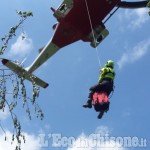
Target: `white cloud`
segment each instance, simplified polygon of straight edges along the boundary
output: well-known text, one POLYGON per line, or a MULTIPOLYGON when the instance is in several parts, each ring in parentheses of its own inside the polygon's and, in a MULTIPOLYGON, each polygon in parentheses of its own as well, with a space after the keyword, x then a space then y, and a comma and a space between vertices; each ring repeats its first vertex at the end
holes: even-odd
MULTIPOLYGON (((100 137, 103 137, 108 136, 110 132, 108 128, 104 126, 102 126, 98 127, 95 131, 95 133, 88 136, 83 133, 80 134, 80 135, 75 142, 73 146, 67 149, 68 150, 124 150, 126 149, 122 147, 119 143, 114 140, 108 140, 110 139, 100 142, 96 142, 96 145, 95 143, 93 139, 93 138, 97 136, 97 134, 102 136, 100 137)), ((97 141, 100 141, 98 138, 97 141)))
MULTIPOLYGON (((132 20, 128 27, 134 30, 134 29, 142 27, 143 24, 146 23, 147 20, 148 22, 149 18, 147 9, 143 8, 141 9, 137 9, 133 10, 130 14, 130 19, 132 20)), ((126 14, 129 15, 129 14, 130 13, 126 14)))
POLYGON ((13 43, 9 52, 9 55, 12 56, 24 57, 28 54, 33 50, 33 44, 32 39, 28 38, 26 34, 25 37, 25 39, 22 39, 22 36, 24 36, 23 32, 18 38, 14 44, 13 43))
MULTIPOLYGON (((21 145, 22 150, 38 150, 42 149, 40 147, 40 143, 38 138, 34 135, 26 133, 24 133, 26 140, 26 141, 24 144, 22 141, 22 147, 21 145)), ((7 130, 6 132, 6 136, 7 140, 5 142, 5 135, 4 133, 0 133, 0 150, 14 150, 16 145, 16 142, 15 142, 12 144, 11 145, 12 134, 11 132, 7 130)))
MULTIPOLYGON (((138 28, 141 28, 143 25, 144 24, 149 20, 148 10, 144 8, 139 8, 141 9, 137 9, 131 10, 132 9, 128 10, 130 9, 125 10, 123 14, 121 13, 122 14, 118 14, 118 19, 122 22, 124 22, 124 19, 127 19, 128 23, 128 25, 125 25, 128 29, 135 30, 138 28)), ((124 27, 122 26, 119 28, 124 31, 125 31, 124 27)))
POLYGON ((123 54, 119 61, 117 62, 119 63, 117 63, 120 69, 126 64, 128 63, 132 63, 140 59, 144 56, 145 56, 148 51, 150 48, 150 39, 142 41, 139 43, 129 51, 123 54))
POLYGON ((109 130, 108 127, 104 126, 100 126, 96 128, 95 133, 97 133, 103 136, 106 134, 110 134, 111 130, 110 132, 110 128, 109 130))

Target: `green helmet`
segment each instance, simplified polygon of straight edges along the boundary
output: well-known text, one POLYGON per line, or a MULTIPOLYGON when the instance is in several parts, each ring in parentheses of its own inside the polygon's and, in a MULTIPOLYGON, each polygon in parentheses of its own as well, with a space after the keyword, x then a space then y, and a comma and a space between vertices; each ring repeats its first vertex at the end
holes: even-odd
POLYGON ((115 68, 114 67, 114 62, 112 60, 108 60, 106 64, 104 65, 107 67, 115 68))

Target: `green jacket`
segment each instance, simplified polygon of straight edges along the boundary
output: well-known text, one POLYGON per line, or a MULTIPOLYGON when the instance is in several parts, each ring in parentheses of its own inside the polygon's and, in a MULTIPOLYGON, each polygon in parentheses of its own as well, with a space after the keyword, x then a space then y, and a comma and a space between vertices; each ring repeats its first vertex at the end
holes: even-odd
POLYGON ((104 78, 106 79, 110 79, 114 80, 115 76, 115 73, 113 69, 109 67, 105 67, 101 69, 100 72, 101 76, 100 74, 99 81, 98 80, 99 84, 104 78))

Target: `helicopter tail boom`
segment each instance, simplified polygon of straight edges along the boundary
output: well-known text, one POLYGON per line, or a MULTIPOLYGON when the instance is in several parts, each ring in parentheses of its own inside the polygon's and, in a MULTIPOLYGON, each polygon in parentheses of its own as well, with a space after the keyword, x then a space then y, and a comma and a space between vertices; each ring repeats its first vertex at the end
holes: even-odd
POLYGON ((19 76, 24 78, 32 82, 36 82, 34 83, 39 86, 44 88, 48 87, 49 84, 42 80, 36 76, 34 74, 30 73, 21 66, 18 64, 11 61, 7 59, 2 59, 3 66, 4 65, 8 67, 8 68, 14 72, 19 76))

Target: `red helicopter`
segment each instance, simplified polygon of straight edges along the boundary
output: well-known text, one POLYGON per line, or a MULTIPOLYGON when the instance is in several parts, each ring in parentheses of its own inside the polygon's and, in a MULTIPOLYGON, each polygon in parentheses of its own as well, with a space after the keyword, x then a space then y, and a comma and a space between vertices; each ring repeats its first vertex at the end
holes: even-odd
POLYGON ((149 0, 132 2, 128 2, 117 0, 64 0, 57 10, 53 8, 50 9, 53 11, 58 23, 53 26, 55 30, 54 34, 52 38, 47 44, 45 47, 40 50, 40 54, 39 55, 29 67, 25 68, 23 68, 19 65, 7 59, 2 59, 2 63, 10 69, 12 70, 20 76, 24 75, 25 79, 30 80, 31 82, 30 76, 34 76, 35 83, 40 86, 44 88, 48 87, 48 83, 45 82, 39 78, 32 74, 33 72, 45 62, 61 48, 79 40, 90 43, 92 47, 96 47, 108 36, 109 32, 104 25, 107 20, 115 13, 118 8, 139 8, 148 6, 149 0), (106 16, 108 16, 108 14, 115 8, 117 8, 110 15, 107 19, 106 16))
MULTIPOLYGON (((39 67, 53 55, 61 48, 70 44, 77 41, 81 40, 85 42, 89 42, 92 47, 96 47, 108 36, 109 32, 105 26, 106 21, 116 12, 118 8, 138 8, 145 7, 149 4, 149 0, 132 2, 127 2, 119 0, 64 0, 57 10, 51 8, 58 22, 57 24, 54 24, 53 29, 55 30, 54 34, 52 38, 45 47, 41 49, 39 55, 29 67, 25 68, 7 59, 3 59, 2 62, 3 64, 20 76, 24 76, 25 79, 32 81, 34 77, 34 82, 38 85, 44 88, 48 87, 48 83, 47 83, 36 76, 32 74, 35 70, 39 67), (114 10, 109 16, 109 14, 114 8, 114 10), (31 78, 32 75, 32 80, 31 78)), ((100 93, 95 93, 93 97, 93 102, 95 110, 100 112, 98 119, 102 118, 103 114, 108 111, 109 107, 109 102, 108 95, 104 92, 100 93)))

